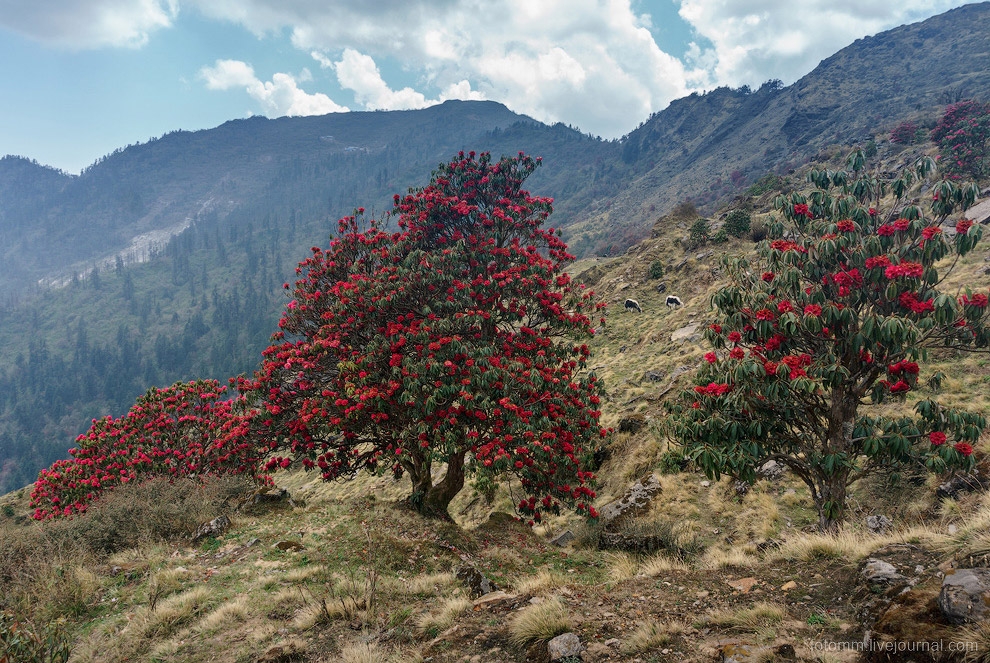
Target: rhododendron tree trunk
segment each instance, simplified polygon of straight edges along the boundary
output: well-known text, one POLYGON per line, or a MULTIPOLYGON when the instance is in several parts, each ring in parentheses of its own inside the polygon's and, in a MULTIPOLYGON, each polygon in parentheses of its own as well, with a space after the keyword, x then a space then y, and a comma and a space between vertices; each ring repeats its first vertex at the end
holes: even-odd
POLYGON ((483 490, 505 475, 518 479, 526 495, 516 508, 534 521, 565 503, 592 515, 592 477, 585 464, 605 432, 598 426, 601 385, 584 371, 590 351, 581 341, 593 333, 588 315, 599 308, 591 293, 573 284, 562 268, 571 258, 556 231, 541 226, 551 212, 551 200, 530 196, 520 185, 539 163, 523 155, 493 162, 489 155, 471 153, 440 166, 427 186, 396 198, 392 215, 399 232, 387 232, 378 220, 364 220, 363 211, 342 220, 328 249, 317 248, 298 268, 299 280, 258 373, 239 387, 260 408, 251 430, 271 454, 269 468, 298 462, 331 481, 362 469, 408 474, 412 484, 411 503, 424 513, 442 517, 470 473, 483 490))
POLYGON ((845 171, 811 171, 809 178, 816 188, 810 195, 779 196, 774 204, 784 217, 771 225, 769 238, 759 246, 757 259, 727 258, 728 285, 712 296, 716 319, 704 333, 713 348, 696 377, 696 384, 671 407, 670 431, 711 478, 725 474, 754 482, 757 468, 769 459, 785 464, 808 486, 824 531, 836 530, 845 515, 847 489, 855 480, 872 473, 891 474, 908 465, 922 465, 935 472, 973 467, 972 447, 987 424, 982 414, 948 408, 929 398, 916 402, 914 416, 891 416, 867 404, 902 400, 919 389, 920 365, 927 348, 948 347, 985 352, 989 345, 987 294, 968 288, 950 295, 939 288, 955 262, 945 259, 969 253, 981 238, 980 226, 964 218, 947 225, 949 216, 973 204, 977 189, 943 180, 932 184, 928 217, 919 206, 903 202, 918 194, 919 183, 933 172, 934 162, 925 158, 895 179, 885 180, 868 173, 862 152, 854 152, 845 171), (894 199, 886 213, 881 211, 881 201, 894 199))

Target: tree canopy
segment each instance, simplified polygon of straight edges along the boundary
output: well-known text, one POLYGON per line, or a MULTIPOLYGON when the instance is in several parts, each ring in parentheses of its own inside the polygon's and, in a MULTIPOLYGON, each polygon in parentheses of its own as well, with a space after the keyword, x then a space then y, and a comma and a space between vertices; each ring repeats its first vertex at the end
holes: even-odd
POLYGON ((392 213, 399 231, 387 232, 384 222, 363 217, 363 209, 339 222, 339 232, 327 249, 316 248, 297 270, 299 276, 274 341, 253 379, 241 381, 240 388, 260 408, 253 433, 266 441, 270 468, 298 461, 332 481, 362 469, 409 474, 412 484, 411 502, 423 513, 446 516, 448 503, 463 488, 466 473, 474 473, 481 488, 490 488, 501 475, 518 478, 526 494, 516 508, 534 521, 565 503, 594 516, 592 474, 587 468, 589 456, 606 432, 598 426, 601 382, 584 372, 590 349, 582 341, 593 334, 588 315, 598 307, 592 293, 573 283, 562 267, 572 259, 555 230, 542 227, 551 212, 551 200, 532 196, 520 187, 540 162, 524 155, 493 161, 489 154, 463 154, 436 169, 428 186, 395 197, 392 213), (440 464, 447 466, 442 479, 437 477, 440 464))

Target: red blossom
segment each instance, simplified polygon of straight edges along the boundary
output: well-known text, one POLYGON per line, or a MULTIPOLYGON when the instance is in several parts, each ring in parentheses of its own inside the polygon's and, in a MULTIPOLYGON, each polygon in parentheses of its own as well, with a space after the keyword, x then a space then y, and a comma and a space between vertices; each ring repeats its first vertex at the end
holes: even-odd
POLYGON ((966 234, 970 228, 974 225, 974 221, 969 219, 960 219, 956 224, 955 229, 956 233, 961 234, 966 234))
POLYGON ((970 456, 973 452, 973 448, 970 444, 963 442, 959 442, 954 445, 954 449, 958 452, 965 457, 970 456))
POLYGON ((934 431, 929 434, 929 439, 931 444, 935 446, 939 446, 945 443, 947 438, 944 432, 938 431, 934 431))

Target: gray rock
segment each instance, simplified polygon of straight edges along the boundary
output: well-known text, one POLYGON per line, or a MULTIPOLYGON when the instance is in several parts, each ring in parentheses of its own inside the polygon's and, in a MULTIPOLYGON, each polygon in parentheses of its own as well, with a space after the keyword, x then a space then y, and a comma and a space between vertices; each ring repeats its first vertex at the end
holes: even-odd
POLYGON ((937 600, 938 606, 948 621, 955 624, 978 621, 986 617, 990 609, 990 569, 977 568, 975 569, 956 569, 947 571, 937 600))
POLYGON ((733 483, 733 488, 736 494, 740 496, 744 496, 748 493, 750 488, 750 484, 745 481, 739 480, 735 480, 733 483))
POLYGON ((676 343, 690 341, 696 341, 701 337, 697 333, 701 323, 693 323, 676 330, 671 335, 671 341, 676 343))
POLYGON ((763 478, 771 481, 775 481, 781 478, 786 471, 786 466, 774 460, 768 460, 758 468, 757 473, 763 478))
POLYGON ((656 291, 661 294, 665 293, 667 291, 667 287, 666 283, 662 282, 656 286, 656 291))
POLYGON ((637 482, 627 491, 623 497, 604 506, 600 510, 599 522, 604 527, 615 524, 621 519, 641 513, 649 506, 654 497, 662 491, 659 479, 654 473, 637 482))
POLYGON ((548 644, 548 650, 551 661, 559 661, 563 659, 574 657, 579 657, 584 648, 581 643, 579 637, 574 632, 568 632, 551 639, 548 644))
POLYGON ((212 537, 215 538, 221 536, 231 524, 230 518, 225 515, 221 515, 206 523, 203 523, 197 530, 192 539, 194 543, 204 538, 212 537))
POLYGON ((663 371, 650 370, 645 373, 644 378, 652 382, 658 382, 662 381, 665 375, 663 371))
POLYGON ((867 527, 873 534, 883 534, 889 531, 892 525, 892 523, 890 519, 884 515, 872 515, 867 517, 866 522, 867 527))
POLYGON ((936 491, 936 496, 941 499, 950 498, 954 499, 959 495, 963 493, 974 492, 979 492, 985 490, 987 486, 987 482, 985 478, 980 476, 976 469, 972 474, 962 474, 954 476, 947 481, 939 485, 936 491))
POLYGON ((461 565, 456 572, 456 576, 460 581, 466 585, 470 592, 472 598, 477 598, 497 590, 496 585, 474 567, 469 565, 461 565))
POLYGON ((550 540, 550 543, 560 547, 564 547, 573 540, 575 539, 575 536, 571 530, 565 530, 550 540))
POLYGON ((893 584, 905 580, 904 576, 897 572, 896 567, 888 562, 874 558, 868 558, 861 572, 861 574, 869 584, 893 584))

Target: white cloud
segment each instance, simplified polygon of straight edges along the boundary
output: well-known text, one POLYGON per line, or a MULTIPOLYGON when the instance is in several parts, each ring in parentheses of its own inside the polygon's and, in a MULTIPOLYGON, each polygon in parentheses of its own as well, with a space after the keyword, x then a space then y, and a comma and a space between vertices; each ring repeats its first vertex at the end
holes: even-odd
POLYGON ((200 75, 209 90, 227 90, 237 88, 242 88, 261 105, 264 114, 270 117, 318 115, 334 112, 343 112, 349 109, 339 105, 323 93, 310 94, 299 88, 295 77, 285 73, 275 73, 270 81, 266 82, 259 79, 250 65, 242 61, 232 60, 217 60, 214 66, 201 68, 200 75))
POLYGON ((812 70, 818 63, 859 38, 940 13, 964 3, 959 0, 817 0, 796 5, 792 0, 680 0, 680 15, 715 46, 707 53, 695 48, 693 55, 709 72, 713 81, 721 85, 758 84, 777 77, 788 84, 812 70))
POLYGON ((341 88, 352 90, 358 103, 369 109, 398 110, 422 108, 437 102, 428 102, 424 95, 408 87, 395 91, 389 88, 381 76, 380 72, 373 59, 352 49, 345 49, 341 60, 332 64, 341 88))
POLYGON ((178 13, 178 0, 47 0, 43 1, 0 0, 0 26, 47 44, 74 49, 109 47, 141 47, 147 42, 151 33, 159 29, 169 27, 178 13))

